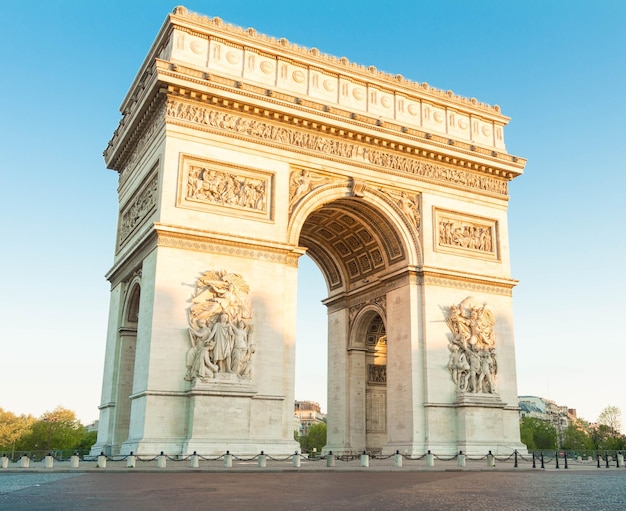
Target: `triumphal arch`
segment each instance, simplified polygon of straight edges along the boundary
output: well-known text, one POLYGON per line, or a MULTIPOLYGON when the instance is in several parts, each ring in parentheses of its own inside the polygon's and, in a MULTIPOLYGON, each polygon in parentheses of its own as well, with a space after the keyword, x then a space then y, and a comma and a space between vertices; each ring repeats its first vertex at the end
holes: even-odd
POLYGON ((328 288, 328 449, 336 453, 368 451, 436 454, 506 452, 523 447, 519 437, 512 304, 507 215, 509 181, 521 174, 526 160, 506 153, 503 129, 509 120, 494 106, 336 58, 178 7, 167 17, 121 107, 122 119, 104 154, 107 166, 119 173, 119 215, 114 264, 107 276, 112 288, 98 440, 92 451, 150 453, 291 453, 298 448, 293 435, 297 270, 299 257, 307 253, 321 269, 328 288))

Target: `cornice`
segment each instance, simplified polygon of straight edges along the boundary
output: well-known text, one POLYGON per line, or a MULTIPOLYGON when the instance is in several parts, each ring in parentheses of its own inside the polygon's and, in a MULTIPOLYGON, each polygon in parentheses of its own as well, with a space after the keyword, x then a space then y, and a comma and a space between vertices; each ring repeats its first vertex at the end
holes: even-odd
POLYGON ((481 159, 480 166, 508 167, 511 177, 521 174, 527 160, 505 152, 422 130, 405 126, 400 122, 382 119, 362 112, 356 113, 336 105, 329 105, 323 102, 256 85, 242 80, 202 71, 186 66, 157 59, 155 63, 159 78, 164 83, 169 83, 168 91, 195 100, 211 96, 211 101, 215 103, 214 95, 232 105, 246 102, 241 98, 248 98, 256 103, 246 105, 251 109, 264 108, 259 106, 259 102, 265 103, 267 108, 275 107, 288 108, 289 112, 273 110, 272 116, 287 117, 292 113, 301 112, 300 116, 310 118, 312 114, 317 118, 324 118, 334 125, 345 124, 342 129, 355 133, 363 131, 375 132, 400 140, 388 141, 391 146, 402 146, 405 139, 418 143, 423 147, 442 151, 438 161, 443 161, 446 153, 454 152, 456 156, 447 158, 458 160, 463 165, 462 159, 481 159), (189 87, 190 83, 196 85, 197 91, 189 87))
POLYGON ((170 23, 178 29, 200 37, 221 36, 225 41, 266 52, 271 55, 279 53, 281 58, 287 58, 308 65, 317 65, 323 71, 341 74, 352 78, 415 95, 437 103, 443 102, 454 105, 465 110, 472 110, 495 117, 505 125, 510 119, 502 114, 498 105, 491 106, 476 99, 463 97, 450 90, 441 90, 431 86, 427 82, 419 83, 407 79, 399 74, 395 75, 377 70, 374 66, 365 66, 350 61, 345 57, 337 57, 322 53, 316 48, 307 48, 290 42, 284 38, 279 39, 259 33, 253 28, 244 28, 227 23, 217 17, 210 17, 189 11, 185 7, 179 6, 169 16, 170 23))
POLYGON ((438 268, 423 268, 417 272, 419 285, 429 286, 452 287, 458 289, 465 289, 480 292, 510 296, 512 295, 512 289, 518 284, 517 280, 470 273, 438 268))
POLYGON ((417 177, 421 180, 503 199, 508 197, 508 181, 514 177, 511 171, 456 158, 416 146, 398 143, 382 137, 371 136, 300 118, 216 97, 198 98, 202 103, 173 96, 168 108, 167 123, 226 136, 296 153, 319 156, 327 160, 403 177, 417 177), (216 119, 213 114, 221 118, 216 119))
POLYGON ((154 227, 157 234, 157 245, 163 247, 177 248, 202 252, 212 253, 265 261, 278 262, 292 266, 297 266, 298 258, 305 253, 303 249, 270 241, 240 236, 234 237, 213 232, 179 227, 170 225, 155 223, 154 227))

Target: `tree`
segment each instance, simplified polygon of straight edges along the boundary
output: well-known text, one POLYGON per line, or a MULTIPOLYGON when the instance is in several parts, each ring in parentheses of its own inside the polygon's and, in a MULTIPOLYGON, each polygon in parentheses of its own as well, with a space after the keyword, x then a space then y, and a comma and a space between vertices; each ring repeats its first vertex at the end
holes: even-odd
POLYGON ((593 441, 590 435, 589 424, 584 421, 576 421, 576 422, 569 424, 563 433, 563 443, 562 447, 567 450, 581 451, 594 449, 593 441))
POLYGON ((9 411, 0 408, 0 448, 14 451, 16 443, 22 438, 30 433, 35 420, 31 415, 20 415, 18 416, 9 411))
POLYGON ((325 423, 314 423, 309 429, 307 437, 307 446, 309 451, 313 451, 314 448, 319 453, 326 444, 327 438, 327 427, 325 423))
POLYGON ((535 418, 529 417, 525 417, 520 424, 520 434, 522 442, 526 444, 528 449, 532 450, 539 449, 557 449, 557 432, 554 426, 548 422, 535 418))
POLYGON ((42 451, 59 450, 72 450, 77 449, 87 434, 87 430, 80 422, 73 411, 58 406, 55 410, 45 412, 32 426, 30 433, 20 438, 16 445, 19 450, 31 451, 38 450, 42 451))
POLYGON ((603 409, 598 418, 597 421, 598 424, 607 426, 611 430, 616 434, 620 433, 621 427, 621 410, 615 406, 609 405, 603 409))

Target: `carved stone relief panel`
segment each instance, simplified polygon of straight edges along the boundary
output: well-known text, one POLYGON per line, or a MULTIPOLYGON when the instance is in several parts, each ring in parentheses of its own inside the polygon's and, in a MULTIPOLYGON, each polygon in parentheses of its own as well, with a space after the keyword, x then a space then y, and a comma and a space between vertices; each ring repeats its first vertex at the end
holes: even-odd
POLYGON ((435 208, 433 216, 434 220, 433 226, 435 230, 434 237, 436 251, 471 257, 493 260, 499 260, 498 239, 498 222, 495 220, 467 215, 435 208))
POLYGON ((252 338, 253 330, 253 315, 249 295, 249 287, 241 275, 221 270, 204 272, 196 281, 196 288, 191 298, 191 305, 188 310, 188 330, 191 344, 187 351, 185 380, 192 382, 229 381, 250 381, 252 377, 253 361, 257 348, 252 338))
POLYGON ((331 182, 330 178, 309 170, 300 168, 291 171, 289 185, 289 212, 291 213, 298 202, 310 192, 323 185, 331 182))
POLYGON ((237 216, 251 216, 261 220, 271 221, 273 217, 273 209, 272 200, 274 181, 274 175, 269 172, 187 155, 181 155, 180 171, 180 181, 177 206, 187 208, 215 212, 237 216))
POLYGON ((448 336, 450 353, 448 367, 452 380, 458 392, 496 394, 497 361, 496 352, 496 339, 493 330, 496 321, 492 312, 485 304, 477 305, 472 297, 467 297, 458 305, 453 305, 447 308, 444 313, 446 322, 451 332, 448 336))
POLYGON ((119 216, 118 241, 118 248, 124 244, 139 225, 143 224, 151 213, 155 211, 158 199, 157 195, 158 187, 158 177, 155 168, 150 176, 134 195, 133 197, 122 209, 119 216))
POLYGON ((368 432, 382 432, 386 431, 386 391, 374 391, 376 390, 366 392, 366 400, 367 414, 366 427, 368 432))
POLYGON ((405 216, 411 225, 419 231, 421 224, 421 217, 420 194, 402 191, 401 192, 382 189, 380 190, 385 193, 392 198, 392 199, 405 216))
POLYGON ((167 101, 166 117, 224 131, 239 137, 245 136, 275 144, 322 153, 328 158, 338 157, 381 167, 477 191, 504 196, 508 196, 508 182, 504 180, 413 158, 400 153, 380 150, 346 141, 256 119, 243 117, 211 108, 171 98, 167 101))

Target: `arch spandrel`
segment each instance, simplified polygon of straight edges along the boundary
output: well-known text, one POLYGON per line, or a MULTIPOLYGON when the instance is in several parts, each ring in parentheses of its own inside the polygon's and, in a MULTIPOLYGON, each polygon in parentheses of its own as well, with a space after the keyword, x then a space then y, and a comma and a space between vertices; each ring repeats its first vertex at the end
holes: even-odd
POLYGON ((329 184, 320 187, 302 199, 292 212, 288 229, 289 242, 305 247, 323 272, 330 292, 350 288, 373 277, 383 274, 390 269, 412 265, 417 266, 421 261, 421 248, 416 228, 409 223, 390 197, 383 192, 365 187, 356 195, 352 187, 329 184))

